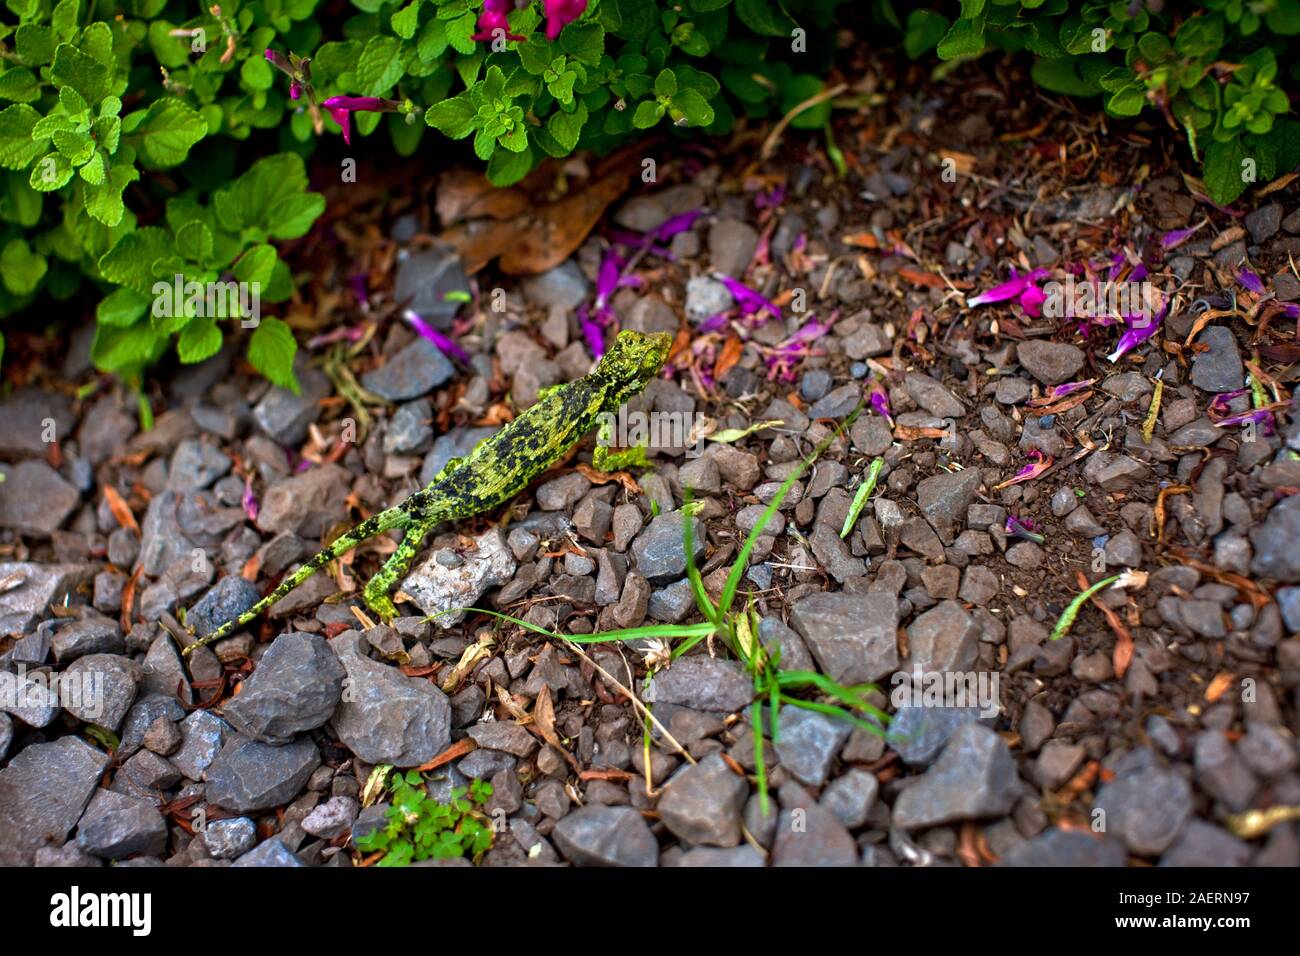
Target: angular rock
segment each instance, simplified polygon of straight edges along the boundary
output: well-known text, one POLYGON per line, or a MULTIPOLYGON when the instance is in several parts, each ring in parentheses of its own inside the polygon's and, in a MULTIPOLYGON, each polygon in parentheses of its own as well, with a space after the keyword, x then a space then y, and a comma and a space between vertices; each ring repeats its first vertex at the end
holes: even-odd
POLYGON ((681 657, 667 668, 656 673, 645 690, 645 699, 660 704, 678 704, 706 711, 735 712, 747 706, 753 698, 753 682, 743 666, 737 662, 699 655, 681 657))
POLYGON ((851 684, 878 681, 894 671, 898 666, 897 633, 899 617, 898 602, 892 594, 876 592, 865 594, 845 594, 817 593, 801 599, 791 608, 790 623, 804 640, 823 673, 837 682, 851 684))
POLYGON ((969 672, 977 662, 980 629, 978 624, 957 601, 941 601, 937 606, 917 617, 908 627, 910 654, 908 670, 918 670, 925 674, 940 672, 969 672))
POLYGON ((826 782, 832 762, 849 737, 852 727, 849 723, 830 716, 787 704, 780 709, 778 741, 773 745, 782 767, 798 780, 808 786, 819 788, 826 782))
POLYGON ((1123 867, 1127 861, 1124 846, 1117 840, 1077 830, 1066 830, 1054 827, 1018 845, 1001 860, 1002 865, 1014 867, 1123 867))
POLYGON ((981 485, 981 476, 977 468, 968 468, 957 472, 936 474, 919 482, 916 489, 918 503, 923 513, 945 543, 952 543, 981 485))
POLYGON ((0 528, 8 528, 19 534, 40 538, 48 537, 63 524, 80 502, 80 492, 44 461, 28 460, 12 466, 0 466, 4 479, 0 484, 0 528))
POLYGON ((778 867, 832 867, 857 865, 858 853, 855 841, 835 815, 817 803, 799 785, 788 781, 779 791, 780 813, 772 846, 771 865, 778 867))
POLYGON ((908 704, 897 708, 889 725, 886 740, 908 766, 923 768, 931 765, 957 730, 962 726, 980 721, 979 707, 923 706, 908 704))
POLYGON ((105 654, 81 656, 61 674, 61 683, 80 691, 72 699, 62 698, 65 710, 79 719, 113 731, 117 731, 135 699, 139 666, 120 656, 105 654))
POLYGON ((206 593, 187 613, 186 624, 192 626, 196 635, 209 634, 227 621, 232 620, 252 607, 262 597, 259 588, 252 582, 237 574, 228 574, 206 593))
POLYGON ((276 481, 265 491, 256 523, 258 529, 264 533, 292 532, 305 538, 318 539, 337 521, 344 516, 352 481, 352 475, 337 464, 325 464, 310 469, 306 472, 276 481))
MULTIPOLYGON (((686 572, 686 553, 684 539, 685 518, 679 510, 657 515, 633 540, 631 549, 636 569, 653 584, 664 585, 681 578, 686 572)), ((692 522, 692 538, 694 557, 697 561, 704 554, 706 535, 705 525, 697 517, 692 522)))
POLYGON ((165 820, 153 805, 109 790, 99 789, 95 793, 79 823, 76 844, 83 851, 98 857, 116 860, 138 853, 160 857, 166 849, 168 832, 165 820))
POLYGON ((30 633, 37 622, 49 614, 49 605, 57 603, 62 604, 65 598, 94 576, 96 569, 94 565, 64 564, 49 564, 33 562, 0 562, 0 581, 9 582, 9 589, 0 594, 0 635, 12 634, 19 635, 30 633))
POLYGON ((748 782, 728 767, 719 754, 715 753, 675 775, 664 788, 657 805, 660 817, 671 832, 690 844, 733 848, 740 843, 742 813, 749 790, 748 782))
POLYGON ((340 738, 360 759, 370 763, 391 763, 399 767, 412 767, 425 763, 447 748, 450 742, 451 705, 446 695, 428 680, 407 677, 397 668, 369 660, 360 649, 362 637, 358 631, 348 631, 334 638, 330 643, 346 671, 343 699, 333 717, 333 725, 340 738))
POLYGON ((1106 812, 1106 832, 1123 840, 1132 853, 1142 856, 1156 856, 1162 853, 1175 841, 1192 812, 1192 795, 1190 786, 1181 776, 1163 767, 1149 766, 1116 778, 1103 786, 1097 796, 1096 807, 1106 812))
POLYGON ((224 747, 227 737, 233 735, 233 731, 225 721, 206 710, 194 710, 180 724, 182 739, 181 746, 168 760, 188 779, 196 781, 205 779, 208 769, 224 747))
POLYGON ((1250 536, 1254 554, 1251 565, 1252 573, 1258 576, 1288 583, 1300 583, 1300 548, 1296 547, 1296 542, 1300 540, 1300 494, 1284 498, 1274 505, 1260 525, 1252 529, 1250 536))
POLYGON ((565 858, 575 865, 589 866, 652 867, 658 865, 658 844, 645 821, 637 810, 626 806, 601 806, 592 804, 565 815, 555 826, 551 834, 552 840, 565 858))
POLYGON ((505 584, 513 577, 518 566, 499 528, 493 528, 475 539, 475 548, 451 552, 447 549, 435 551, 402 581, 401 590, 427 615, 438 615, 432 620, 440 628, 450 627, 463 619, 464 612, 443 614, 451 609, 472 607, 489 588, 505 584), (452 553, 461 560, 454 567, 439 560, 452 553))
POLYGON ((361 386, 388 401, 395 402, 407 401, 426 395, 455 376, 455 366, 433 343, 423 338, 417 338, 389 359, 384 365, 361 376, 361 386))
POLYGON ((20 751, 0 772, 0 841, 0 866, 31 865, 36 851, 41 846, 62 843, 81 817, 111 758, 74 736, 64 736, 52 742, 32 744, 20 751))
POLYGON ((1015 763, 1005 742, 993 731, 979 724, 968 723, 957 729, 934 765, 919 781, 903 790, 894 804, 893 819, 896 825, 904 829, 925 828, 959 820, 995 817, 1009 813, 1018 795, 1019 785, 1015 763))
POLYGON ((300 733, 322 726, 328 721, 340 700, 345 672, 338 658, 324 639, 317 635, 295 632, 282 634, 274 640, 259 662, 252 676, 243 682, 240 693, 223 706, 223 716, 240 734, 265 743, 286 744, 300 733))
POLYGON ((1203 330, 1197 338, 1198 344, 1208 346, 1208 350, 1196 353, 1193 359, 1190 379, 1195 386, 1204 391, 1218 393, 1230 391, 1244 387, 1244 368, 1236 338, 1232 331, 1225 326, 1211 325, 1203 330))
POLYGON ((1081 349, 1071 344, 1057 343, 1039 339, 1023 341, 1017 347, 1017 357, 1021 365, 1044 385, 1053 386, 1069 381, 1084 367, 1085 355, 1081 349))
POLYGON ((209 822, 202 834, 203 844, 208 853, 215 859, 232 860, 242 855, 253 848, 256 842, 256 828, 253 820, 247 817, 233 817, 209 822))
POLYGON ((241 736, 234 736, 225 745, 207 770, 206 797, 209 803, 239 814, 253 813, 271 809, 289 802, 300 792, 320 762, 319 749, 306 736, 284 746, 267 745, 241 736))

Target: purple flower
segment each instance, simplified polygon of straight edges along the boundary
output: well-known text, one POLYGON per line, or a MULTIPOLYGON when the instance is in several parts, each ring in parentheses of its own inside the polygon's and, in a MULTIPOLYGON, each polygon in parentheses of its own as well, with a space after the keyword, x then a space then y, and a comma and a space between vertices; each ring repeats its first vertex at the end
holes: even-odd
POLYGON ((296 80, 292 80, 290 86, 290 95, 292 100, 296 100, 300 99, 302 91, 302 85, 296 80))
POLYGON ((1221 428, 1253 422, 1261 424, 1265 435, 1272 435, 1274 431, 1275 420, 1272 408, 1258 408, 1235 414, 1229 415, 1213 423, 1217 427, 1221 428))
POLYGON ((558 38, 564 27, 578 18, 587 10, 588 0, 543 0, 543 8, 547 18, 546 33, 548 39, 553 41, 558 38))
POLYGON ((294 71, 288 58, 278 52, 268 48, 264 53, 265 59, 272 65, 291 77, 294 77, 294 71))
POLYGON ((654 231, 653 235, 655 239, 661 242, 668 240, 676 235, 691 229, 697 218, 702 214, 702 210, 692 210, 669 218, 654 231))
POLYGON ((1113 363, 1134 348, 1150 339, 1160 327, 1169 310, 1170 302, 1167 301, 1155 317, 1149 317, 1141 315, 1124 316, 1126 330, 1121 336, 1114 351, 1108 356, 1108 360, 1113 363))
POLYGON ((1096 382, 1095 378, 1062 384, 1049 389, 1043 397, 1033 400, 1028 404, 1035 405, 1047 405, 1076 392, 1086 389, 1096 382))
POLYGON ((326 100, 322 105, 341 128, 345 144, 350 145, 350 114, 357 111, 374 112, 397 112, 402 105, 394 101, 372 97, 334 96, 326 100))
POLYGON ((252 492, 251 476, 245 479, 244 491, 242 497, 242 505, 247 516, 250 521, 256 521, 260 511, 260 504, 252 492))
POLYGON ((1228 413, 1230 401, 1250 392, 1249 387, 1235 390, 1216 394, 1207 407, 1207 416, 1213 421, 1222 417, 1228 413))
POLYGON ((408 309, 403 312, 403 318, 412 325, 420 336, 433 343, 440 351, 465 363, 470 361, 469 355, 456 343, 448 337, 430 325, 414 310, 408 309))
POLYGON ((359 304, 363 306, 368 305, 368 293, 367 276, 365 272, 357 272, 349 276, 348 283, 350 288, 359 304))
POLYGON ((484 0, 484 8, 477 20, 478 31, 470 37, 475 41, 490 40, 495 39, 494 33, 499 30, 503 32, 505 39, 516 41, 524 41, 526 37, 511 33, 507 18, 509 12, 514 8, 510 0, 484 0))
POLYGON ((1161 247, 1164 249, 1171 249, 1181 244, 1193 235, 1201 227, 1196 226, 1183 229, 1173 230, 1165 233, 1160 240, 1161 247))
POLYGON ((720 330, 726 326, 727 320, 726 313, 716 313, 699 323, 696 328, 698 333, 706 333, 720 330))
POLYGON ((1242 267, 1239 271, 1237 277, 1239 283, 1249 291, 1256 294, 1262 294, 1264 290, 1264 286, 1262 281, 1258 275, 1246 267, 1242 267))
POLYGON ((1045 542, 1044 536, 1034 532, 1035 523, 1029 518, 1021 519, 1013 515, 1008 515, 1005 524, 1004 530, 1009 536, 1033 541, 1041 545, 1045 542))
POLYGON ((737 280, 722 273, 714 273, 714 277, 726 287, 740 308, 742 315, 752 315, 762 310, 766 310, 774 317, 778 319, 782 318, 780 310, 775 304, 737 280))
POLYGON ((1039 449, 1030 449, 1026 455, 1031 461, 1019 471, 1010 479, 995 486, 993 490, 999 490, 1010 485, 1034 479, 1051 467, 1055 460, 1049 456, 1045 456, 1039 449))
POLYGON ((1041 307, 1046 298, 1045 294, 1037 287, 1036 283, 1050 274, 1049 270, 1044 267, 1019 276, 1013 266, 1010 279, 977 296, 969 298, 966 303, 968 308, 1016 299, 1028 316, 1038 318, 1041 314, 1041 307))
POLYGON ((873 410, 879 415, 888 421, 891 426, 893 425, 892 411, 887 391, 879 382, 873 380, 870 386, 869 402, 873 410))

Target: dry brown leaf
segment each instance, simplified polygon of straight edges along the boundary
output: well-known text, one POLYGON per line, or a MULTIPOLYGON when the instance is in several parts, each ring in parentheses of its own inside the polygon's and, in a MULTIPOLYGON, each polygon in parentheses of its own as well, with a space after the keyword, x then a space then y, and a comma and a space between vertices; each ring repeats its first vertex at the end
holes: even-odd
POLYGON ((429 761, 415 769, 420 772, 428 772, 469 753, 476 749, 476 743, 472 738, 466 737, 452 745, 429 761))
POLYGON ((626 471, 608 472, 602 472, 584 463, 578 463, 575 467, 576 471, 581 474, 594 484, 604 484, 615 481, 619 482, 630 494, 639 494, 641 490, 634 477, 626 471))
POLYGON ((1207 702, 1215 704, 1234 683, 1235 675, 1229 672, 1219 672, 1211 681, 1205 690, 1204 697, 1207 702))
POLYGON ((728 371, 738 363, 743 353, 743 344, 738 337, 733 335, 727 339, 715 364, 713 375, 715 381, 721 381, 728 371))
POLYGON ((114 518, 121 527, 132 531, 138 536, 140 532, 137 522, 129 506, 117 490, 108 484, 103 484, 102 491, 106 501, 114 518))

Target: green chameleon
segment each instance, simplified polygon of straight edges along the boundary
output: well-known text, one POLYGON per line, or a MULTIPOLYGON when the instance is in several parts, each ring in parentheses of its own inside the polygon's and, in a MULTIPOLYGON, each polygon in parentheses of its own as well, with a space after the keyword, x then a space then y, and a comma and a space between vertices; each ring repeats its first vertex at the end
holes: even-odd
POLYGON ((245 626, 327 564, 369 539, 397 527, 406 531, 396 551, 366 585, 362 594, 367 607, 386 622, 398 613, 388 594, 407 571, 429 532, 441 522, 476 516, 511 499, 554 463, 595 426, 603 412, 614 412, 661 371, 673 339, 668 333, 644 334, 624 330, 590 373, 575 382, 543 391, 537 403, 494 435, 479 443, 467 457, 452 460, 428 485, 399 504, 369 518, 316 554, 249 610, 184 648, 184 653, 224 637, 245 626))

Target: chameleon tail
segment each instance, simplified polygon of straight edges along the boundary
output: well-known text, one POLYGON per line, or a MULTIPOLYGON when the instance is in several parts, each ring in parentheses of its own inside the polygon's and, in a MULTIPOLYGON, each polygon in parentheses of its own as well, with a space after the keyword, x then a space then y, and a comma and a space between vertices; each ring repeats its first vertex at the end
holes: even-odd
POLYGON ((337 539, 306 562, 290 575, 284 578, 275 589, 238 617, 226 622, 210 633, 200 638, 182 649, 182 654, 187 657, 194 649, 222 639, 250 623, 319 570, 370 538, 391 528, 399 526, 406 515, 400 508, 391 508, 372 517, 337 539))

